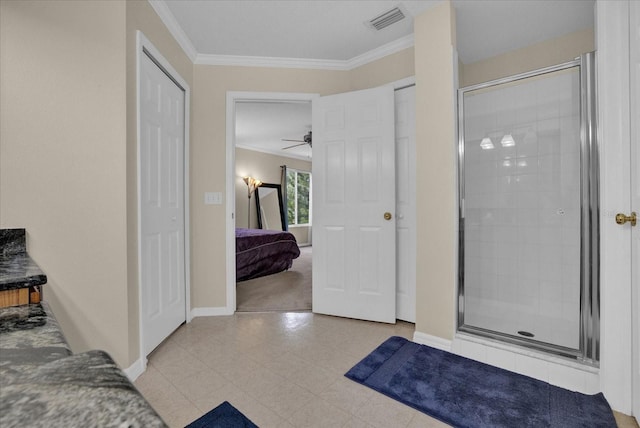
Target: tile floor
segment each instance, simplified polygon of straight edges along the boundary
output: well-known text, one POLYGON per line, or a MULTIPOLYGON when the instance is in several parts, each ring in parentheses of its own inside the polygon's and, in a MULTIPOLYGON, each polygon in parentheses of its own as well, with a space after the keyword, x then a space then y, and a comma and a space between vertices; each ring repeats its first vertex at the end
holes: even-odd
MULTIPOLYGON (((240 410, 261 428, 324 427, 395 427, 445 427, 448 426, 423 414, 345 378, 344 373, 391 335, 413 338, 414 324, 399 322, 396 326, 304 313, 238 313, 232 316, 196 318, 176 331, 150 355, 146 371, 134 384, 171 427, 183 427, 226 400, 240 410)), ((619 427, 636 427, 634 420, 617 413, 619 427)))

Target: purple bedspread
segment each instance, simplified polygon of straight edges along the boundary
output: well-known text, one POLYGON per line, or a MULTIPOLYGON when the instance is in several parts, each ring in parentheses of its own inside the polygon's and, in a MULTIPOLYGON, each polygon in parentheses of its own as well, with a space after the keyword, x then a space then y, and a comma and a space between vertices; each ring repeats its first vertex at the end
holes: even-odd
POLYGON ((291 233, 287 232, 259 229, 236 228, 236 280, 241 281, 268 275, 289 269, 292 265, 292 260, 298 257, 300 252, 296 239, 291 233))

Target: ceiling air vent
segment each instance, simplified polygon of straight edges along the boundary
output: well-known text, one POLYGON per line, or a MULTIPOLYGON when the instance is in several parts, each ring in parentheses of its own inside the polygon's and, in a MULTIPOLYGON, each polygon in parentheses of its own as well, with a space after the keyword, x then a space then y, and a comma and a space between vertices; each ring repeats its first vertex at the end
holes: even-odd
POLYGON ((376 30, 380 30, 389 26, 405 18, 405 14, 403 12, 399 7, 396 7, 378 16, 367 22, 368 26, 376 30))

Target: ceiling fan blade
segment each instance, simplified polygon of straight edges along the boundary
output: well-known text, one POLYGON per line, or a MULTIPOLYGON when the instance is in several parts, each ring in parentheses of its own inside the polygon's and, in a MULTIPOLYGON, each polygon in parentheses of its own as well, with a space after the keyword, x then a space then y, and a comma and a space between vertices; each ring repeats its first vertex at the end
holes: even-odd
POLYGON ((281 141, 297 142, 298 142, 302 143, 306 141, 301 140, 285 139, 281 139, 281 141))
MULTIPOLYGON (((282 148, 282 150, 286 150, 292 148, 308 144, 305 142, 303 142, 301 143, 289 146, 282 148)), ((296 141, 294 140, 288 140, 290 141, 296 141)), ((283 140, 286 141, 288 141, 287 140, 283 140)))

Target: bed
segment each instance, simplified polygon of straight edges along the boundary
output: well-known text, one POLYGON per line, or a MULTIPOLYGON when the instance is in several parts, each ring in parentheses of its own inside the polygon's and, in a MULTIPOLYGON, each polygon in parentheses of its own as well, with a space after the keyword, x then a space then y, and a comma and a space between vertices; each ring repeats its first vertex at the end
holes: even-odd
POLYGON ((293 260, 301 254, 294 235, 288 232, 260 229, 236 228, 236 281, 242 281, 272 274, 289 269, 292 265, 293 260))

